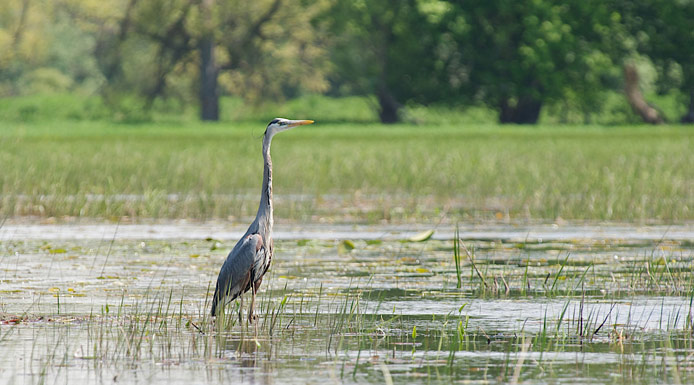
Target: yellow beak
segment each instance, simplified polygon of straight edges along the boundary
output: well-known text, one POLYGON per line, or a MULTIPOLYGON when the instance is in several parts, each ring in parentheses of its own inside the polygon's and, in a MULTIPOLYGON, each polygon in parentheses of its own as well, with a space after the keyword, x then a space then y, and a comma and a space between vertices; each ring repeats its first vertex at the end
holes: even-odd
POLYGON ((295 120, 290 122, 288 129, 289 128, 290 128, 303 125, 313 124, 315 122, 312 120, 295 120))

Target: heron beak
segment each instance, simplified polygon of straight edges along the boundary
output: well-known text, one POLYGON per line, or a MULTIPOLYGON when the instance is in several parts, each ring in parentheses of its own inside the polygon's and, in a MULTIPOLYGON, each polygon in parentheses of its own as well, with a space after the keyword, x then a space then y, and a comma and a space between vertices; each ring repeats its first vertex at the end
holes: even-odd
POLYGON ((287 128, 292 128, 298 126, 312 124, 315 122, 312 120, 294 120, 296 121, 292 121, 287 128))

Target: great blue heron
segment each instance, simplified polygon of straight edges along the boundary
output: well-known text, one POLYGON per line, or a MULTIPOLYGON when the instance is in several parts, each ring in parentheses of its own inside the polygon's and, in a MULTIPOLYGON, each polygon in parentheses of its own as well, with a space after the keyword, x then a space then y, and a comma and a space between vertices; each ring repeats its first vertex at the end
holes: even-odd
MULTIPOLYGON (((219 305, 232 301, 252 289, 252 298, 248 316, 249 322, 253 321, 253 317, 255 297, 263 277, 270 265, 273 254, 272 230, 273 226, 272 171, 270 148, 273 136, 279 132, 301 125, 313 124, 313 120, 290 120, 282 118, 276 118, 269 123, 263 137, 262 147, 264 162, 263 180, 259 207, 256 217, 247 230, 228 255, 219 273, 212 302, 211 315, 216 317, 219 305)), ((239 313, 240 320, 243 306, 241 304, 239 313)))

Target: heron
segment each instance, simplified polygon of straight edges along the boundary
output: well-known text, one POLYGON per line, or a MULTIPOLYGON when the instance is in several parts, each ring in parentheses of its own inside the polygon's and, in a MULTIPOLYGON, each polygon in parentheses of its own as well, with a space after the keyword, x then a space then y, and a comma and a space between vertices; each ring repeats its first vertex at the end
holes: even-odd
POLYGON ((291 120, 283 118, 275 118, 268 125, 263 135, 262 148, 264 163, 263 178, 260 201, 256 217, 247 230, 228 255, 220 270, 217 280, 211 308, 211 316, 216 316, 220 306, 231 302, 241 295, 241 304, 239 310, 239 321, 242 321, 243 299, 242 295, 248 291, 252 290, 252 297, 247 319, 252 323, 255 319, 254 314, 255 297, 264 276, 270 266, 274 252, 272 236, 273 222, 272 167, 270 151, 272 138, 278 133, 298 126, 312 124, 313 120, 291 120))

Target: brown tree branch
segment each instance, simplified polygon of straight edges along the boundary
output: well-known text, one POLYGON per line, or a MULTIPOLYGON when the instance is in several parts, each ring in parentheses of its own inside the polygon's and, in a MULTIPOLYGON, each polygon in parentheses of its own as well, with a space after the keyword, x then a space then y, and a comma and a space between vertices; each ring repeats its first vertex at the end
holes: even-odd
POLYGON ((239 44, 235 46, 227 46, 226 48, 229 58, 229 62, 219 68, 222 70, 229 70, 239 68, 241 55, 234 54, 238 52, 247 52, 251 51, 251 47, 256 39, 264 40, 266 38, 262 33, 262 28, 266 23, 270 21, 280 8, 281 4, 281 0, 275 0, 265 13, 250 27, 244 35, 239 44))
POLYGON ((12 47, 15 51, 20 42, 23 34, 26 22, 28 12, 30 5, 30 0, 24 0, 22 3, 22 7, 20 12, 20 16, 18 25, 13 36, 12 47))
POLYGON ((665 123, 665 120, 657 109, 648 103, 646 101, 638 86, 638 73, 636 67, 630 64, 624 64, 625 93, 628 101, 633 110, 642 118, 644 122, 652 124, 661 124, 665 123))
POLYGON ((167 78, 181 59, 196 48, 191 44, 192 37, 185 27, 185 21, 194 2, 190 1, 184 8, 179 16, 167 29, 162 36, 160 35, 143 30, 142 34, 156 41, 160 44, 157 56, 157 74, 156 81, 153 87, 146 93, 147 103, 146 107, 149 108, 156 97, 162 94, 166 85, 167 78))
POLYGON ((122 69, 121 46, 125 42, 132 23, 133 11, 139 0, 130 0, 127 5, 123 17, 118 26, 118 31, 115 40, 111 40, 113 44, 109 44, 109 40, 114 35, 110 34, 105 39, 98 39, 94 49, 94 54, 97 58, 102 57, 103 69, 104 76, 109 82, 121 75, 122 69))

